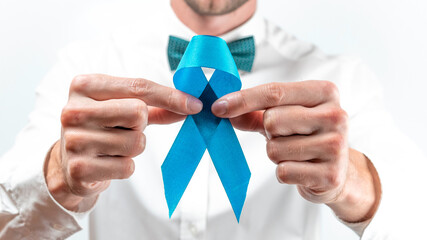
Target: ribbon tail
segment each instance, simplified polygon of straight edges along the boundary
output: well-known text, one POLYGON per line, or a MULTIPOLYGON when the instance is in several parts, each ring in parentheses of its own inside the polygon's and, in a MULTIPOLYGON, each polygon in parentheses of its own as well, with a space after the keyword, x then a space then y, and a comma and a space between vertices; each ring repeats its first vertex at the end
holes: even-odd
POLYGON ((192 116, 188 116, 185 121, 180 130, 166 158, 161 167, 164 185, 165 195, 169 211, 169 217, 171 217, 179 202, 201 159, 206 149, 206 145, 194 121, 192 116))
POLYGON ((239 142, 232 126, 228 119, 222 119, 217 128, 215 133, 212 138, 207 147, 212 160, 224 188, 227 194, 237 220, 239 222, 241 213, 246 197, 247 190, 251 174, 239 142))

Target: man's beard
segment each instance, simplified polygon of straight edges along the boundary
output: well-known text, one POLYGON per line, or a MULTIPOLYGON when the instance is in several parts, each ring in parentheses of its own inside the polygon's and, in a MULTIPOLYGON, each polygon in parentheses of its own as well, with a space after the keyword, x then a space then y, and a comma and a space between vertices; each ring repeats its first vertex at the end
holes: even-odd
POLYGON ((249 0, 185 0, 185 1, 189 7, 193 9, 197 14, 202 15, 223 15, 232 12, 237 9, 249 0))

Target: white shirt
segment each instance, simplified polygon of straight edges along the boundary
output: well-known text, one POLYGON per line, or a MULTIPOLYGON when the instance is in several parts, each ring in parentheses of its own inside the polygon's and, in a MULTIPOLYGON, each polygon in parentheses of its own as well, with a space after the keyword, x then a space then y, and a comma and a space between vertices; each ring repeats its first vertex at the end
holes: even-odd
MULTIPOLYGON (((90 239, 308 239, 320 239, 320 205, 311 203, 303 199, 293 185, 278 184, 275 174, 275 166, 267 157, 264 137, 256 133, 236 131, 252 173, 246 201, 238 224, 235 218, 228 199, 207 153, 203 157, 173 216, 169 220, 160 168, 183 122, 170 125, 150 126, 146 129, 147 145, 144 153, 135 158, 136 168, 134 175, 128 180, 113 181, 108 189, 100 195, 93 209, 85 213, 74 213, 63 208, 49 195, 43 175, 43 165, 46 154, 54 142, 60 138, 60 113, 67 100, 69 84, 75 75, 87 73, 101 73, 124 77, 142 77, 173 88, 172 73, 169 68, 166 52, 168 36, 173 35, 189 40, 194 34, 177 19, 166 2, 144 9, 139 22, 127 25, 112 34, 110 38, 92 42, 73 43, 61 52, 59 61, 46 77, 37 89, 37 100, 28 125, 19 135, 13 148, 0 159, 0 239, 63 239, 81 229, 77 220, 80 216, 89 214, 89 225, 90 239)), ((349 57, 327 55, 311 44, 299 40, 256 14, 248 22, 221 37, 228 41, 252 35, 256 42, 256 56, 251 73, 240 72, 244 89, 269 82, 289 82, 307 80, 328 80, 334 82, 340 90, 342 107, 348 112, 350 121, 349 142, 351 147, 366 154, 376 166, 382 182, 383 196, 378 212, 363 233, 357 225, 347 224, 365 239, 421 239, 422 218, 426 216, 425 196, 420 193, 420 183, 427 180, 422 171, 425 165, 425 159, 413 143, 399 132, 383 105, 381 91, 374 76, 360 60, 349 57)))

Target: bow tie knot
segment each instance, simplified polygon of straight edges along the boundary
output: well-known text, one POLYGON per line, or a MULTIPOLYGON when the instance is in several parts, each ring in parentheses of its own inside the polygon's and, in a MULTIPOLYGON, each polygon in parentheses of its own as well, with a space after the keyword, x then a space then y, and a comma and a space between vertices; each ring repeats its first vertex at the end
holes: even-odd
MULTIPOLYGON (((251 71, 255 55, 255 47, 253 35, 249 37, 243 38, 238 40, 227 43, 229 49, 232 55, 238 69, 248 72, 251 71)), ((167 50, 169 63, 171 70, 176 70, 183 55, 189 43, 189 42, 183 39, 173 36, 169 36, 169 41, 167 50)))

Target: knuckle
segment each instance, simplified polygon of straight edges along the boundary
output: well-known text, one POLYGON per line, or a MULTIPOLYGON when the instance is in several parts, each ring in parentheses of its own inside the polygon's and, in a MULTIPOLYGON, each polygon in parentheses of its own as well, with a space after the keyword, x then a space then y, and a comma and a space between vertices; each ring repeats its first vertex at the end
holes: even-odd
POLYGON ((276 113, 272 110, 274 109, 269 109, 265 111, 263 116, 263 120, 265 131, 270 132, 268 133, 274 134, 275 130, 276 122, 276 113))
POLYGON ((279 164, 276 169, 276 176, 279 182, 282 183, 287 183, 289 180, 289 174, 285 165, 283 164, 279 164))
POLYGON ((130 158, 125 158, 123 159, 122 160, 122 164, 123 168, 122 173, 120 177, 122 179, 126 179, 130 177, 134 172, 135 168, 134 161, 130 158))
POLYGON ((168 94, 166 95, 168 95, 167 102, 167 106, 173 106, 177 105, 174 103, 176 103, 175 98, 176 100, 176 95, 175 91, 170 90, 168 94))
POLYGON ((345 137, 339 134, 334 134, 333 136, 329 138, 327 142, 327 146, 329 150, 330 155, 335 156, 339 156, 341 153, 345 145, 345 137))
POLYGON ((347 112, 342 109, 339 109, 338 112, 335 117, 335 129, 341 132, 343 132, 347 131, 348 127, 348 123, 349 119, 347 112))
POLYGON ((333 83, 329 81, 320 81, 321 86, 321 90, 324 96, 327 96, 331 98, 332 99, 339 99, 339 92, 337 86, 333 83))
POLYGON ((89 74, 81 74, 83 75, 78 75, 74 77, 71 83, 70 90, 74 92, 81 92, 85 90, 90 83, 93 76, 89 74))
POLYGON ((67 131, 63 133, 63 138, 65 142, 64 146, 66 151, 74 152, 78 152, 82 150, 82 145, 83 147, 82 140, 83 140, 81 136, 79 134, 72 132, 67 131))
POLYGON ((277 164, 280 160, 280 153, 276 143, 272 140, 268 141, 267 142, 267 154, 270 159, 277 164))
POLYGON ((275 105, 280 104, 283 100, 284 96, 284 92, 280 86, 280 83, 270 83, 265 85, 266 97, 266 101, 268 104, 275 105))
POLYGON ((263 118, 264 130, 270 134, 272 136, 287 136, 293 134, 294 130, 290 128, 283 125, 280 121, 281 115, 278 109, 276 108, 270 108, 264 112, 263 118))
POLYGON ((144 134, 139 132, 138 133, 135 138, 133 149, 133 154, 130 154, 135 156, 141 153, 145 150, 146 140, 146 138, 144 134))
POLYGON ((68 174, 71 179, 75 181, 82 181, 87 172, 88 164, 82 159, 75 159, 68 162, 68 174))
POLYGON ((66 127, 69 126, 77 125, 82 123, 85 122, 86 117, 84 112, 82 108, 76 106, 69 103, 62 109, 61 116, 61 122, 62 126, 66 127))
POLYGON ((348 119, 348 115, 347 114, 343 109, 339 108, 334 112, 333 119, 334 120, 333 122, 338 125, 341 125, 346 123, 348 119))
POLYGON ((348 121, 348 116, 347 114, 343 109, 339 108, 335 108, 328 110, 325 117, 330 124, 338 128, 341 128, 346 126, 348 121))
POLYGON ((173 89, 170 89, 168 90, 167 106, 183 110, 188 110, 187 101, 187 97, 183 97, 182 93, 177 91, 173 89))
POLYGON ((134 114, 133 118, 135 122, 134 126, 143 126, 147 124, 148 118, 148 108, 144 101, 138 100, 136 100, 133 106, 134 114))
POLYGON ((340 173, 337 169, 338 168, 332 167, 334 168, 331 168, 326 177, 327 184, 332 188, 337 188, 342 185, 343 181, 342 175, 340 173))
POLYGON ((134 78, 131 80, 130 87, 130 91, 132 95, 137 96, 147 95, 151 94, 151 90, 150 85, 148 80, 140 78, 134 78))

